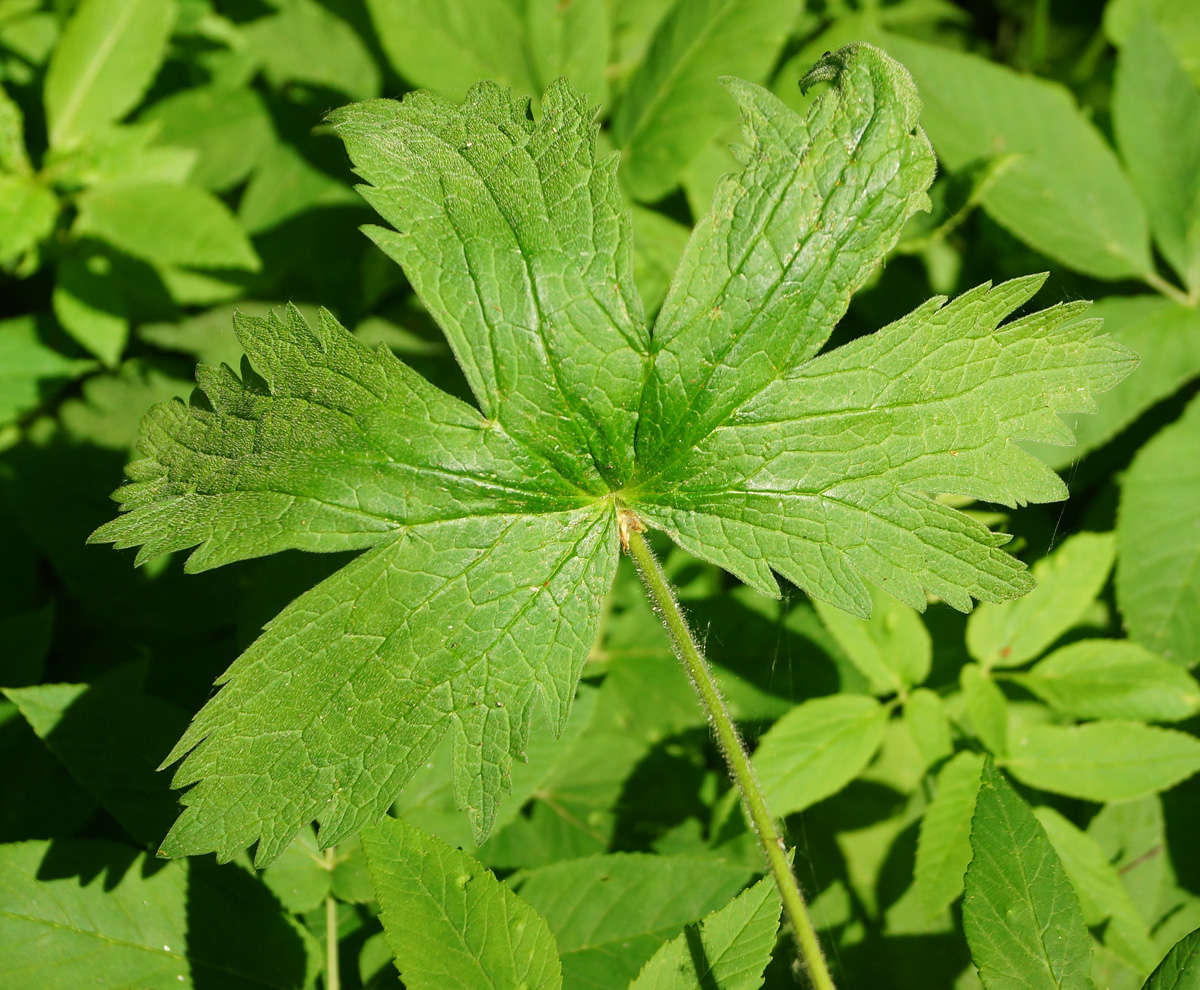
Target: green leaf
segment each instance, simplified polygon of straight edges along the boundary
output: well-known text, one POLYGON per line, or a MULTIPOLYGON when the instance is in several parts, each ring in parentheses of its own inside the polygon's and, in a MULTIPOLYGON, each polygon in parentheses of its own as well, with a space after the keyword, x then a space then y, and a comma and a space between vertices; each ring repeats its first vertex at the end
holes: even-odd
POLYGON ((26 148, 24 115, 20 107, 10 96, 3 86, 0 86, 0 173, 7 173, 17 176, 30 176, 33 171, 26 148))
POLYGON ((998 756, 1006 755, 1008 748, 1008 710, 1006 697, 995 681, 977 664, 967 664, 960 670, 960 684, 964 697, 966 709, 974 733, 989 751, 998 756))
POLYGON ((1143 14, 1121 48, 1114 82, 1113 119, 1117 142, 1132 182, 1145 205, 1159 249, 1187 286, 1200 292, 1200 131, 1195 122, 1200 119, 1200 89, 1183 71, 1162 34, 1148 15, 1143 14))
POLYGON ((555 936, 563 966, 563 984, 566 990, 624 990, 665 940, 675 938, 687 925, 724 906, 749 878, 749 869, 714 859, 635 854, 614 854, 564 862, 523 873, 514 878, 520 896, 545 918, 555 936))
POLYGON ((752 761, 772 814, 781 816, 800 811, 839 791, 862 772, 880 746, 888 718, 888 709, 872 698, 860 695, 837 695, 804 702, 777 721, 763 737, 752 761))
POLYGON ((380 545, 289 607, 223 679, 229 684, 203 711, 168 761, 199 745, 178 772, 175 785, 201 779, 165 847, 174 850, 216 849, 226 858, 261 836, 257 862, 270 863, 308 819, 320 818, 324 846, 337 841, 379 816, 453 723, 456 801, 470 811, 479 840, 490 830, 512 756, 522 754, 535 697, 540 695, 552 727, 560 734, 616 563, 616 522, 608 504, 578 508, 569 488, 556 495, 548 477, 541 492, 528 482, 538 464, 463 404, 426 384, 384 349, 370 351, 323 314, 314 334, 293 308, 286 321, 241 319, 237 328, 248 354, 267 374, 268 393, 249 387, 227 371, 201 370, 212 410, 175 403, 157 407, 143 434, 143 460, 130 467, 135 483, 121 490, 128 513, 99 530, 93 539, 142 544, 145 557, 202 543, 187 565, 193 570, 290 547, 331 550, 380 545), (295 671, 285 692, 271 670, 281 662, 295 671), (492 477, 481 491, 475 473, 492 477))
MULTIPOLYGON (((933 166, 910 77, 877 50, 858 45, 824 59, 805 82, 832 82, 805 122, 764 91, 736 81, 758 157, 724 189, 732 223, 717 214, 695 234, 659 322, 654 368, 634 282, 629 213, 620 204, 613 156, 597 159, 595 113, 565 80, 551 85, 534 120, 527 103, 489 83, 474 87, 462 107, 427 93, 347 107, 331 116, 389 229, 370 233, 400 263, 423 308, 445 331, 479 410, 439 392, 383 349, 371 350, 323 314, 312 329, 298 315, 238 322, 243 371, 200 369, 201 395, 153 409, 119 498, 127 512, 92 537, 141 548, 140 559, 199 546, 186 565, 192 571, 283 549, 368 551, 291 604, 235 664, 170 756, 186 808, 162 846, 164 854, 235 853, 257 841, 256 862, 267 865, 314 819, 326 848, 375 820, 450 732, 454 797, 481 842, 491 828, 540 696, 552 731, 561 733, 616 570, 619 511, 666 529, 695 554, 775 593, 772 566, 821 598, 865 616, 870 602, 863 576, 909 606, 924 607, 927 588, 963 610, 974 597, 1009 598, 1030 585, 996 534, 930 497, 940 491, 1013 503, 1063 496, 1062 482, 1012 441, 1070 438, 1055 412, 1091 408, 1091 394, 1121 380, 1135 359, 1094 334, 1076 304, 995 327, 1038 289, 1038 278, 973 290, 949 305, 938 299, 881 332, 814 359, 854 288, 864 283, 924 196, 933 166)), ((815 801, 850 781, 877 748, 888 714, 874 699, 841 697, 834 744, 783 718, 805 761, 778 771, 783 811, 815 801)), ((612 772, 584 822, 552 849, 603 847, 616 828, 612 772)), ((87 199, 126 191, 115 185, 85 192, 79 226, 109 216, 105 237, 139 240, 143 231, 87 199)), ((160 273, 213 284, 195 253, 154 259, 160 273)), ((782 704, 757 681, 739 688, 752 710, 772 716, 782 704)), ((693 823, 663 841, 699 843, 693 823)), ((559 813, 539 798, 532 813, 559 813)))
POLYGON ((261 263, 247 237, 223 203, 208 192, 192 186, 158 183, 131 184, 113 184, 88 190, 77 199, 78 215, 73 228, 76 235, 96 237, 133 256, 153 264, 215 269, 259 270, 261 263))
POLYGON ((593 102, 605 105, 608 99, 607 66, 610 43, 608 4, 605 0, 575 0, 565 5, 560 0, 526 0, 526 17, 529 49, 538 90, 543 90, 557 78, 566 78, 593 102))
POLYGON ((91 684, 47 684, 17 689, 5 689, 3 694, 16 704, 27 722, 74 776, 138 843, 153 847, 162 839, 177 813, 177 804, 163 777, 154 771, 186 723, 186 714, 176 706, 143 692, 144 664, 129 664, 111 671, 91 684))
POLYGON ((186 566, 194 572, 244 558, 297 548, 328 552, 367 547, 403 533, 402 523, 427 523, 528 512, 567 512, 583 504, 570 484, 547 473, 543 462, 485 423, 471 407, 436 389, 383 348, 371 349, 350 335, 323 309, 313 329, 293 306, 280 318, 235 317, 235 332, 250 361, 263 377, 240 380, 230 370, 201 366, 197 376, 211 409, 176 401, 156 406, 147 416, 138 450, 144 456, 127 469, 132 482, 118 491, 125 514, 100 529, 93 539, 124 547, 142 544, 139 561, 200 544, 186 566))
POLYGON ((1168 789, 1200 770, 1200 742, 1187 733, 1121 721, 1098 721, 1072 727, 1026 724, 1009 736, 1009 756, 1003 764, 1016 778, 1029 786, 1098 802, 1128 800, 1168 789))
POLYGON ((56 45, 46 74, 44 94, 50 145, 56 148, 78 146, 109 123, 120 120, 138 104, 160 68, 176 13, 174 0, 81 0, 56 45))
POLYGON ((979 606, 968 622, 966 643, 971 655, 987 668, 1020 666, 1037 656, 1079 621, 1105 585, 1113 564, 1115 545, 1113 534, 1085 533, 1070 537, 1051 554, 1034 564, 1031 572, 1038 586, 1029 594, 1020 600, 979 606))
POLYGON ((922 817, 918 841, 914 877, 923 910, 928 917, 934 917, 962 893, 965 873, 972 857, 970 838, 971 828, 985 758, 972 752, 961 752, 946 764, 938 775, 935 795, 922 817))
POLYGON ((656 314, 664 301, 674 272, 688 241, 690 229, 659 212, 635 205, 632 211, 634 237, 634 275, 648 316, 656 314))
POLYGON ((412 990, 471 990, 483 986, 557 990, 563 983, 554 937, 539 913, 467 855, 399 820, 390 820, 371 829, 364 838, 371 874, 382 909, 381 918, 405 986, 412 990))
POLYGON ((1140 295, 1102 299, 1090 311, 1094 317, 1104 319, 1104 330, 1118 342, 1141 356, 1137 371, 1108 392, 1096 415, 1071 418, 1076 441, 1075 447, 1028 444, 1051 467, 1061 470, 1111 440, 1158 402, 1176 393, 1180 387, 1200 374, 1200 309, 1187 307, 1158 295, 1140 295))
POLYGON ((949 719, 941 698, 934 692, 925 688, 918 688, 909 694, 903 705, 903 718, 918 749, 928 765, 935 764, 953 753, 949 719))
POLYGON ((1106 36, 1118 47, 1124 46, 1145 14, 1151 16, 1166 39, 1179 62, 1196 83, 1200 86, 1200 32, 1190 0, 1111 0, 1104 9, 1103 25, 1106 36))
POLYGON ((1078 719, 1108 718, 1172 722, 1186 719, 1200 711, 1200 684, 1177 665, 1171 664, 1133 642, 1098 639, 1074 643, 1054 652, 1025 674, 1012 676, 1018 683, 1063 713, 1078 719))
POLYGON ((524 750, 532 708, 539 695, 552 725, 561 732, 616 561, 616 527, 612 511, 585 509, 534 516, 469 516, 405 528, 290 605, 224 676, 225 689, 202 710, 166 762, 188 755, 173 780, 176 788, 196 783, 183 799, 187 807, 162 847, 171 856, 215 849, 223 859, 259 839, 256 862, 263 866, 279 854, 306 820, 319 819, 323 846, 335 843, 379 817, 448 730, 454 734, 455 800, 467 810, 478 842, 490 832, 502 792, 509 787, 509 766, 524 750), (277 678, 280 669, 290 670, 285 691, 277 678))
POLYGON ((82 146, 65 150, 51 148, 44 161, 43 177, 61 188, 75 190, 112 183, 126 184, 163 183, 177 187, 186 182, 196 162, 198 152, 188 148, 153 145, 158 128, 154 123, 111 124, 89 137, 87 143, 82 146))
POLYGON ((608 0, 612 33, 612 54, 610 71, 614 77, 622 81, 644 60, 646 50, 659 26, 675 4, 675 0, 608 0))
POLYGON ((1193 399, 1179 421, 1163 430, 1140 450, 1123 479, 1117 526, 1119 556, 1115 583, 1118 603, 1130 637, 1172 662, 1188 668, 1200 658, 1200 529, 1195 524, 1196 505, 1200 503, 1200 399, 1193 399))
POLYGON ((607 4, 602 0, 576 0, 567 4, 552 0, 443 0, 435 5, 413 0, 366 0, 381 43, 396 71, 417 86, 428 88, 457 101, 482 78, 516 89, 519 94, 537 97, 554 80, 565 76, 594 103, 606 100, 605 68, 609 45, 607 4))
MULTIPOLYGON (((1012 505, 1065 498, 1063 481, 1010 440, 1069 436, 1055 413, 1092 407, 1086 394, 1105 390, 1125 375, 1135 361, 1126 349, 1094 334, 1096 323, 1076 320, 1083 310, 1071 303, 994 328, 999 319, 1029 299, 1043 281, 1036 277, 973 290, 942 309, 938 298, 883 330, 807 362, 742 405, 731 419, 696 444, 688 427, 676 435, 684 453, 636 489, 631 504, 693 554, 723 566, 768 595, 777 593, 771 567, 815 597, 865 617, 871 607, 863 576, 919 611, 926 605, 925 589, 965 612, 972 597, 995 603, 1029 591, 1034 583, 1018 562, 998 548, 1008 539, 921 493, 940 490, 1012 505)), ((727 383, 714 375, 705 396, 722 396, 727 383)))
POLYGON ((128 455, 136 446, 143 414, 147 406, 170 399, 191 384, 167 371, 171 365, 147 356, 124 361, 114 372, 91 377, 82 385, 80 396, 69 399, 58 408, 59 419, 63 432, 75 442, 82 442, 128 455))
POLYGON ((321 952, 304 928, 282 912, 273 897, 247 871, 238 866, 216 867, 209 861, 156 864, 130 847, 105 841, 76 839, 0 845, 0 971, 10 987, 136 987, 140 990, 185 990, 218 986, 232 990, 260 988, 298 990, 312 986, 321 962, 321 952))
POLYGON ((381 87, 381 75, 370 50, 351 26, 317 0, 289 0, 276 14, 256 19, 245 26, 242 32, 245 46, 262 65, 268 79, 277 87, 296 81, 341 92, 354 99, 368 99, 378 95, 381 87))
POLYGON ((1156 794, 1136 800, 1108 803, 1088 822, 1087 832, 1101 848, 1106 858, 1118 871, 1125 886, 1143 918, 1150 921, 1160 917, 1164 894, 1170 885, 1173 867, 1161 853, 1167 844, 1166 825, 1162 799, 1156 794))
POLYGON ((660 23, 642 62, 627 81, 613 123, 613 137, 622 151, 623 177, 635 198, 647 203, 660 199, 676 185, 684 167, 731 120, 730 108, 716 81, 725 75, 760 81, 765 78, 785 40, 797 7, 794 0, 679 0, 660 23))
POLYGON ((971 830, 972 861, 966 874, 963 924, 972 955, 985 990, 1094 990, 1088 974, 1091 967, 1091 941, 1074 891, 1054 848, 1027 804, 988 760, 984 767, 971 830))
POLYGON ((0 425, 6 424, 37 407, 64 383, 85 373, 94 367, 95 362, 67 357, 43 343, 39 334, 37 320, 32 316, 0 321, 0 425))
POLYGON ((1080 899, 1085 923, 1094 928, 1109 920, 1105 933, 1105 943, 1135 968, 1139 976, 1150 971, 1159 957, 1151 942, 1145 921, 1130 897, 1117 871, 1094 840, 1051 807, 1040 807, 1034 812, 1061 860, 1064 868, 1080 899))
POLYGON ((21 257, 50 235, 54 228, 59 210, 59 203, 53 192, 31 177, 0 174, 0 266, 11 266, 20 261, 21 257))
MULTIPOLYGON (((556 737, 550 724, 538 713, 534 714, 525 750, 525 761, 513 764, 510 796, 498 813, 492 829, 500 831, 518 816, 523 806, 536 796, 546 794, 545 785, 552 779, 559 764, 567 758, 573 745, 586 730, 594 712, 598 691, 582 683, 572 706, 572 719, 560 735, 556 737)), ((392 814, 454 846, 465 847, 473 842, 470 826, 458 810, 454 796, 453 765, 453 738, 446 737, 393 804, 392 814)))
POLYGON ((694 554, 728 569, 764 593, 776 594, 772 567, 815 597, 865 617, 870 601, 860 573, 916 609, 924 608, 926 588, 963 610, 974 597, 1000 601, 1029 590, 1030 580, 998 546, 1003 539, 914 491, 950 491, 1007 503, 1062 498, 1066 487, 1007 440, 1070 438, 1053 411, 1092 408, 1085 394, 1110 387, 1132 367, 1132 355, 1092 335, 1096 324, 1076 321, 1082 309, 1062 307, 994 329, 999 320, 1033 296, 1039 278, 976 289, 943 308, 937 299, 884 330, 804 363, 823 342, 852 290, 866 278, 907 217, 923 204, 932 164, 921 133, 911 134, 919 106, 906 73, 869 46, 851 46, 813 70, 839 84, 819 99, 806 123, 763 90, 731 83, 745 103, 753 146, 748 170, 728 180, 709 219, 697 228, 655 328, 656 361, 644 396, 637 444, 642 467, 628 496, 631 507, 694 554), (862 201, 830 197, 823 213, 815 188, 841 175, 862 201), (867 174, 881 168, 893 194, 866 199, 867 174), (968 348, 976 359, 965 376, 942 370, 963 367, 968 348), (831 146, 829 156, 809 155, 811 148, 831 146))
POLYGON ((352 189, 315 166, 291 144, 278 142, 265 151, 239 202, 237 218, 248 234, 258 235, 277 227, 285 221, 319 207, 358 206, 362 202, 352 189))
POLYGON ((661 947, 629 986, 629 990, 704 990, 715 986, 725 990, 757 990, 762 985, 763 973, 775 946, 781 908, 780 895, 773 879, 769 875, 725 906, 661 947))
POLYGON ((1083 273, 1110 280, 1153 274, 1146 214, 1113 151, 1077 106, 1071 92, 1057 83, 1024 75, 980 57, 893 36, 887 42, 888 51, 905 64, 916 80, 926 104, 922 121, 943 163, 952 173, 1001 155, 1016 155, 1011 165, 993 179, 981 197, 991 217, 1035 249, 1083 273))
POLYGON ((108 271, 95 268, 95 260, 68 257, 59 264, 52 299, 53 312, 65 331, 87 351, 97 357, 108 367, 116 367, 129 339, 130 325, 124 300, 108 271))
POLYGON ((585 100, 564 81, 547 90, 540 121, 528 120, 522 102, 492 84, 479 84, 461 108, 425 92, 403 101, 375 101, 344 108, 330 116, 359 172, 371 185, 362 189, 364 196, 397 230, 368 227, 367 232, 402 268, 424 303, 445 331, 483 413, 586 492, 602 494, 607 483, 618 488, 632 473, 633 433, 648 341, 633 280, 630 218, 621 206, 615 178, 616 156, 596 159, 593 116, 585 100))
POLYGON ((314 830, 306 827, 279 857, 261 873, 261 880, 275 895, 288 912, 302 914, 320 907, 332 889, 332 874, 325 861, 325 856, 319 848, 314 830))
POLYGON ((931 639, 920 617, 914 610, 877 589, 873 589, 871 619, 859 619, 820 601, 814 603, 823 622, 850 659, 868 679, 873 693, 883 695, 904 691, 924 681, 929 672, 932 655, 931 639))
POLYGON ((1145 983, 1143 990, 1196 990, 1200 985, 1200 928, 1185 937, 1175 944, 1145 983))
POLYGON ((805 120, 766 91, 736 79, 725 83, 742 109, 745 170, 727 177, 715 193, 713 211, 697 224, 654 328, 655 365, 643 398, 637 453, 656 469, 670 465, 764 388, 813 357, 845 311, 852 293, 868 279, 910 215, 929 206, 925 190, 934 175, 932 153, 916 122, 921 107, 910 78, 899 65, 869 46, 851 46, 831 58, 821 71, 835 76, 835 85, 821 95, 805 120), (851 195, 831 195, 838 180, 851 195))
POLYGON ((275 141, 271 119, 261 98, 254 90, 209 86, 181 90, 151 105, 139 115, 139 121, 159 124, 158 143, 192 149, 199 155, 189 177, 191 182, 211 190, 224 190, 244 180, 275 141))

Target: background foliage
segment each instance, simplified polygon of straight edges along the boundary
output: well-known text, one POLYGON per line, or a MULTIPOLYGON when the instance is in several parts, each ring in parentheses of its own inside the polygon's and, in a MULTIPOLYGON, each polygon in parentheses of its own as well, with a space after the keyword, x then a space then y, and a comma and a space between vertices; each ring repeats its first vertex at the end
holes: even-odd
MULTIPOLYGON (((865 622, 788 591, 778 603, 676 549, 666 562, 755 753, 759 774, 797 849, 797 867, 842 986, 977 987, 966 935, 987 985, 1022 946, 1003 942, 986 909, 998 897, 1061 933, 1062 970, 1110 988, 1138 988, 1172 944, 1200 925, 1200 861, 1193 838, 1200 809, 1200 688, 1187 672, 1200 657, 1200 197, 1200 13, 1190 0, 799 3, 795 0, 81 0, 0 0, 0 652, 0 745, 9 774, 0 810, 0 987, 305 987, 322 980, 327 922, 337 919, 343 987, 398 985, 392 960, 413 902, 402 865, 427 859, 419 833, 399 827, 367 849, 391 879, 373 886, 357 840, 326 857, 308 834, 264 872, 203 857, 162 863, 152 856, 178 809, 159 764, 227 666, 285 604, 349 558, 290 553, 185 577, 178 556, 134 571, 131 556, 83 542, 106 519, 143 412, 156 401, 190 393, 195 362, 240 364, 230 314, 325 305, 363 340, 386 344, 442 388, 466 397, 466 383, 397 267, 355 228, 373 220, 323 115, 348 102, 425 86, 456 99, 483 77, 535 98, 562 74, 603 105, 601 144, 622 151, 619 179, 634 208, 636 277, 649 311, 659 306, 693 219, 706 212, 717 177, 735 168, 736 106, 715 80, 726 73, 765 83, 797 109, 807 104, 796 82, 824 51, 868 39, 899 57, 916 77, 940 167, 932 214, 920 214, 835 334, 835 345, 901 316, 928 296, 1042 269, 1052 273, 1035 304, 1090 297, 1113 335, 1142 355, 1140 370, 1102 399, 1099 415, 1071 417, 1078 446, 1037 449, 1072 489, 1069 502, 1007 511, 968 505, 1032 566, 1040 587, 1016 603, 979 606, 969 618, 933 602, 923 616, 881 595, 865 622), (962 901, 974 821, 1008 821, 1012 856, 979 842, 962 901), (1012 879, 1013 856, 1046 880, 1041 888, 1012 879), (1080 911, 1042 916, 1069 887, 1080 911), (399 917, 389 950, 380 917, 399 917)), ((749 885, 762 868, 700 711, 632 572, 624 562, 563 739, 538 724, 491 837, 479 848, 451 795, 446 746, 397 799, 396 814, 495 871, 504 882, 463 898, 462 911, 528 911, 554 935, 568 987, 650 986, 679 965, 698 920, 705 946, 770 920, 769 888, 749 885)), ((794 985, 786 937, 766 968, 767 987, 794 985)), ((437 847, 448 868, 475 877, 468 857, 437 847)), ((1076 986, 1053 973, 1036 987, 1076 986)))

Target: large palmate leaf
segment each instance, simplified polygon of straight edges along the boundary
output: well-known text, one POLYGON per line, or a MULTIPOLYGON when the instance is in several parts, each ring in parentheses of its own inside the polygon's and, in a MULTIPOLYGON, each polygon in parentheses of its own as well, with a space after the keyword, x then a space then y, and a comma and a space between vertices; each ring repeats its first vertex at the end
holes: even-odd
MULTIPOLYGON (((257 841, 257 863, 269 863, 314 819, 325 847, 378 818, 448 732, 452 738, 454 796, 481 842, 491 828, 539 698, 553 732, 561 732, 615 572, 621 527, 659 526, 690 550, 775 594, 774 569, 821 600, 864 616, 871 609, 867 581, 918 609, 931 591, 961 609, 1022 594, 1032 582, 994 533, 931 497, 942 491, 1013 504, 1064 497, 1062 482, 1014 441, 1070 442, 1055 412, 1084 411, 1136 361, 1069 305, 998 325, 1038 289, 1037 277, 934 301, 875 335, 814 358, 913 212, 925 205, 934 159, 917 122, 920 105, 907 72, 876 49, 855 45, 823 59, 807 83, 830 82, 805 120, 756 85, 728 82, 746 120, 745 172, 722 183, 712 215, 696 228, 651 336, 634 283, 630 212, 619 201, 615 156, 597 157, 593 109, 565 80, 550 85, 535 119, 527 102, 491 83, 474 87, 460 107, 427 93, 354 105, 332 115, 372 203, 393 228, 369 228, 445 332, 479 408, 445 395, 383 349, 371 350, 322 312, 311 327, 298 313, 236 321, 244 368, 199 369, 201 394, 151 410, 120 501, 126 512, 93 537, 142 549, 138 560, 193 547, 189 571, 290 548, 367 552, 289 606, 231 668, 172 754, 186 808, 162 847, 171 856, 214 850, 224 858, 257 841)), ((837 777, 816 754, 800 807, 837 777)), ((904 684, 923 676, 924 662, 897 675, 904 684)))

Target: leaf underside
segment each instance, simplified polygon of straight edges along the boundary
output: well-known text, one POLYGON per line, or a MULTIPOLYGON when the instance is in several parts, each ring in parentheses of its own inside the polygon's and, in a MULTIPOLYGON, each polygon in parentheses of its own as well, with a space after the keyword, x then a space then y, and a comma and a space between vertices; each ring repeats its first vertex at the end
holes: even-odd
POLYGON ((867 581, 920 609, 930 591, 960 609, 1022 595, 1032 584, 1022 565, 999 549, 1005 539, 934 498, 944 492, 1014 505, 1065 497, 1061 480, 1015 444, 1072 441, 1056 414, 1086 411, 1137 362, 1070 304, 1001 324, 1042 285, 1037 276, 930 302, 880 332, 819 355, 833 328, 915 211, 926 208, 934 158, 917 120, 921 106, 906 70, 871 46, 853 45, 822 59, 809 80, 832 82, 803 119, 763 89, 735 79, 725 83, 744 111, 743 171, 721 181, 711 214, 695 229, 652 333, 646 327, 633 277, 631 220, 617 189, 614 157, 597 157, 595 113, 565 80, 550 85, 538 121, 508 91, 484 82, 458 107, 428 93, 352 105, 332 115, 373 205, 391 226, 366 231, 399 265, 448 338, 478 407, 445 395, 385 350, 368 348, 323 311, 312 327, 293 308, 264 320, 238 316, 234 327, 248 357, 240 371, 201 367, 193 401, 161 404, 147 415, 128 484, 116 493, 124 512, 91 538, 140 548, 138 561, 193 547, 190 572, 286 549, 367 552, 289 606, 218 682, 223 685, 170 754, 186 808, 162 846, 168 856, 215 851, 225 859, 257 841, 257 864, 268 864, 310 820, 327 847, 378 818, 447 731, 454 739, 454 789, 479 841, 488 834, 537 702, 561 731, 616 568, 620 510, 631 510, 693 552, 773 595, 777 572, 818 599, 863 616, 871 609, 867 581))

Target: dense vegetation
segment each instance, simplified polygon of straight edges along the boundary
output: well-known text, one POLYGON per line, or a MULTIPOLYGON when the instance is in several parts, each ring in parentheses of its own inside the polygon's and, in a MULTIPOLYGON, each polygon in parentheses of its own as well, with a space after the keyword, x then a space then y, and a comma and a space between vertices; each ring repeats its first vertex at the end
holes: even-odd
POLYGON ((860 0, 0 0, 0 741, 8 783, 0 807, 0 988, 307 987, 850 988, 1191 990, 1200 980, 1200 683, 1200 351, 1200 10, 1192 0, 860 0))

